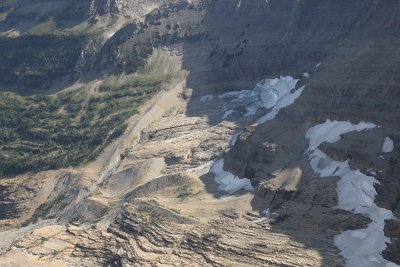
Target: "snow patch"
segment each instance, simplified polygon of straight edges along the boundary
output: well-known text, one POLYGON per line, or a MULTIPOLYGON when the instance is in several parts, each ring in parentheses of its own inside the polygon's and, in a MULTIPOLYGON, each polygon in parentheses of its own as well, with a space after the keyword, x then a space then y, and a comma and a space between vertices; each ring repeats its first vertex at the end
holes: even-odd
POLYGON ((251 221, 254 223, 260 223, 268 219, 270 215, 270 209, 268 208, 264 210, 263 210, 261 214, 261 217, 258 219, 251 221))
POLYGON ((372 129, 378 127, 378 126, 372 123, 365 122, 361 122, 355 125, 350 122, 346 121, 332 121, 328 119, 325 123, 317 125, 309 129, 306 134, 306 138, 310 139, 310 143, 308 151, 312 151, 316 149, 320 144, 324 142, 331 143, 336 143, 341 139, 341 135, 349 132, 356 131, 360 132, 360 131, 372 129))
POLYGON ((108 36, 107 38, 110 38, 114 36, 116 32, 111 32, 108 36))
MULTIPOLYGON (((256 114, 259 109, 264 109, 269 111, 266 115, 258 119, 256 123, 263 123, 268 121, 274 119, 281 109, 294 103, 304 90, 304 86, 295 90, 298 80, 290 76, 282 77, 278 78, 264 80, 257 84, 253 90, 246 90, 230 92, 223 94, 217 97, 223 102, 223 113, 222 120, 230 116, 235 115, 247 116, 256 114)), ((218 189, 227 192, 228 196, 242 189, 252 192, 255 191, 249 179, 245 178, 242 179, 230 173, 223 170, 224 163, 223 159, 216 160, 210 170, 215 176, 215 182, 219 185, 218 189)), ((238 137, 242 131, 233 134, 229 141, 231 147, 235 145, 238 137)), ((209 95, 201 96, 200 102, 204 102, 213 100, 215 96, 209 95)), ((270 213, 266 213, 262 216, 268 217, 270 213)))
POLYGON ((390 243, 390 238, 384 236, 384 224, 385 220, 392 219, 393 215, 391 211, 377 206, 374 202, 375 197, 377 193, 373 185, 379 183, 373 176, 369 176, 362 173, 358 170, 352 170, 347 161, 341 162, 332 159, 317 147, 323 142, 334 143, 340 140, 342 134, 354 131, 361 131, 376 128, 376 124, 363 122, 356 124, 344 121, 333 121, 327 120, 325 123, 317 125, 309 129, 305 136, 310 140, 308 149, 310 165, 314 171, 322 177, 339 176, 340 178, 337 184, 338 202, 338 208, 357 214, 361 214, 370 218, 371 222, 366 229, 354 230, 345 231, 335 237, 334 242, 337 247, 341 250, 341 254, 347 261, 347 266, 398 266, 386 260, 381 255, 382 251, 387 247, 387 243, 390 243))
POLYGON ((268 218, 270 215, 270 209, 268 208, 262 211, 262 216, 268 218))
POLYGON ((224 164, 224 160, 223 159, 219 159, 214 163, 210 170, 215 176, 215 182, 219 185, 218 190, 224 191, 228 193, 229 194, 233 194, 237 192, 242 189, 243 189, 250 192, 254 192, 254 189, 249 179, 245 178, 242 179, 236 176, 229 172, 224 171, 223 168, 224 164))
POLYGON ((384 153, 388 153, 392 152, 394 148, 394 144, 393 140, 389 137, 386 137, 383 144, 382 151, 384 153))
POLYGON ((260 218, 259 218, 255 220, 251 221, 254 223, 260 223, 268 219, 266 217, 262 217, 260 218))

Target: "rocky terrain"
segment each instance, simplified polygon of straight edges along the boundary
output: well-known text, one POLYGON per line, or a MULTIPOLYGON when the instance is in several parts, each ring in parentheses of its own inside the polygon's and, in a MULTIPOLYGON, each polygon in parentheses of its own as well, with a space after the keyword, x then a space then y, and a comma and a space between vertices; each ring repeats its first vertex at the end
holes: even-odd
POLYGON ((0 55, 2 68, 8 72, 0 77, 4 90, 12 90, 28 95, 38 92, 77 91, 95 95, 112 82, 147 74, 163 77, 160 90, 141 103, 138 112, 125 121, 127 127, 120 137, 112 139, 95 160, 81 165, 10 175, 0 180, 0 266, 381 266, 390 267, 400 265, 400 238, 398 218, 400 213, 399 147, 398 84, 399 54, 398 49, 400 4, 393 0, 316 1, 312 0, 265 0, 218 1, 187 1, 10 1, 0 5, 1 46, 6 48, 0 55), (35 39, 40 43, 48 39, 48 48, 36 47, 42 56, 33 61, 19 56, 27 41, 35 39), (48 58, 59 58, 58 48, 67 55, 53 66, 47 66, 48 58), (5 68, 6 59, 15 64, 5 68), (320 126, 321 133, 312 134, 320 126))

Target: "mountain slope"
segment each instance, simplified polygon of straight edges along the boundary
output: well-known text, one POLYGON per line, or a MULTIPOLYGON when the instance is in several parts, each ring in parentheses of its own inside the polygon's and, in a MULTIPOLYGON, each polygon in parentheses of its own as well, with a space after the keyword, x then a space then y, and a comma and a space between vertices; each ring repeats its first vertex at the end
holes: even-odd
MULTIPOLYGON (((24 9, 38 20, 13 20, 13 14, 0 21, 6 32, 0 45, 8 45, 3 55, 6 59, 10 47, 23 50, 28 39, 47 43, 53 59, 58 59, 57 49, 75 54, 53 67, 40 68, 40 60, 25 55, 21 60, 9 59, 16 66, 6 70, 14 73, 17 80, 9 81, 29 95, 33 89, 44 91, 64 89, 56 97, 70 91, 78 98, 84 93, 90 98, 99 94, 105 98, 118 95, 118 102, 104 102, 100 106, 114 105, 113 113, 139 103, 138 113, 129 113, 117 120, 109 117, 114 124, 106 131, 95 125, 87 130, 111 133, 125 121, 127 126, 117 139, 100 138, 105 151, 92 163, 76 167, 29 173, 0 181, 1 199, 2 250, 1 264, 10 264, 18 257, 17 265, 30 264, 40 266, 47 263, 71 265, 140 266, 146 265, 235 266, 265 265, 282 266, 354 266, 362 259, 365 266, 394 266, 400 262, 398 217, 400 213, 399 151, 398 78, 399 2, 392 0, 343 1, 289 0, 199 1, 85 1, 75 5, 85 5, 84 14, 76 14, 54 26, 38 15, 57 14, 43 2, 35 4, 20 2, 0 6, 3 13, 20 14, 24 9), (334 161, 347 163, 351 169, 375 181, 356 190, 354 194, 361 198, 368 192, 366 203, 392 214, 374 234, 387 240, 382 247, 369 246, 368 253, 356 249, 349 254, 346 249, 366 240, 365 230, 372 222, 368 212, 358 212, 356 208, 342 209, 340 185, 343 178, 336 168, 326 175, 318 173, 334 161), (323 125, 328 120, 344 125, 367 122, 380 127, 356 131, 351 127, 340 136, 309 150, 311 140, 307 134, 312 127, 323 125), (157 84, 145 84, 146 90, 158 90, 141 101, 128 97, 142 76, 158 77, 157 84), (260 81, 289 75, 298 79, 284 96, 280 83, 289 77, 263 82, 273 87, 255 86, 260 81), (30 73, 29 66, 37 70, 46 84, 39 89, 31 82, 24 84, 30 73), (243 184, 236 176, 249 179, 251 186, 233 193, 222 189, 243 184), (327 155, 314 167, 310 155, 316 151, 327 155), (393 141, 393 149, 385 152, 382 147, 386 139, 393 141), (346 233, 350 235, 343 248, 337 240, 346 233), (58 46, 79 39, 78 47, 58 46), (222 157, 223 169, 216 173, 215 166, 222 157), (50 36, 40 33, 43 28, 52 32, 50 36), (72 33, 79 24, 79 36, 72 33), (261 117, 272 119, 257 123, 261 117), (65 79, 60 85, 50 84, 65 79), (82 89, 76 91, 77 80, 82 89)), ((325 133, 325 137, 337 131, 338 126, 325 133)), ((83 107, 77 113, 86 114, 90 110, 83 107)), ((59 1, 56 6, 61 9, 67 2, 59 1)), ((50 55, 41 50, 42 60, 50 55)), ((100 123, 104 121, 99 114, 94 116, 100 123)))

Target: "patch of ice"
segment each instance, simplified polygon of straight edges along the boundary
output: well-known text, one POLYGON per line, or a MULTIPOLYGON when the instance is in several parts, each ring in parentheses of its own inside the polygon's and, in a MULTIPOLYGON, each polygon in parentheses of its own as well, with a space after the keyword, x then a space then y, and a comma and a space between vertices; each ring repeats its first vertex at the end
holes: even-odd
POLYGON ((304 74, 303 72, 303 77, 307 78, 306 79, 310 78, 310 74, 306 72, 304 74))
POLYGON ((212 95, 205 95, 200 98, 200 102, 205 102, 212 101, 215 97, 212 95))
POLYGON ((256 125, 261 124, 274 119, 278 114, 281 109, 286 107, 292 105, 295 101, 302 93, 303 92, 305 87, 304 86, 291 93, 289 93, 281 97, 277 102, 273 109, 265 115, 257 120, 255 124, 256 125))
MULTIPOLYGON (((223 108, 224 114, 222 118, 224 119, 235 113, 246 116, 253 115, 260 109, 264 109, 271 110, 266 116, 274 118, 277 115, 280 109, 289 105, 293 104, 295 99, 299 97, 302 92, 304 87, 298 89, 293 92, 298 81, 298 80, 289 76, 283 77, 272 79, 266 79, 257 84, 253 90, 244 90, 236 92, 228 92, 218 97, 223 100, 223 108)), ((261 121, 266 121, 270 119, 264 119, 261 121)))
MULTIPOLYGON (((234 114, 238 114, 246 116, 253 115, 260 109, 264 109, 269 111, 266 115, 260 118, 256 123, 263 123, 275 118, 281 109, 290 105, 300 96, 304 89, 304 86, 295 90, 298 80, 290 76, 282 77, 278 78, 264 80, 257 84, 253 90, 244 90, 225 93, 217 97, 223 102, 223 114, 222 118, 225 119, 234 114)), ((219 185, 218 189, 226 192, 232 194, 242 189, 253 192, 254 190, 249 179, 245 178, 242 179, 230 173, 223 170, 223 159, 216 160, 210 170, 215 176, 215 180, 219 185)), ((233 134, 229 141, 229 146, 234 146, 241 132, 233 134)), ((200 98, 200 102, 211 101, 214 97, 210 95, 206 95, 200 98)))
POLYGON ((394 144, 393 140, 389 137, 386 137, 383 144, 382 151, 384 153, 388 153, 392 152, 394 148, 394 144))
MULTIPOLYGON (((368 235, 364 232, 360 231, 352 231, 351 236, 353 238, 365 239, 367 236, 368 235)), ((372 255, 371 257, 373 257, 372 255)))
POLYGON ((384 259, 381 254, 390 242, 389 238, 385 237, 383 229, 385 220, 392 219, 393 215, 391 211, 377 206, 374 202, 375 197, 377 193, 373 185, 379 182, 372 176, 368 176, 362 173, 358 170, 352 170, 347 161, 343 162, 336 161, 317 148, 323 142, 333 143, 339 141, 342 134, 353 131, 361 131, 371 129, 377 127, 375 124, 362 122, 358 124, 354 124, 344 121, 332 121, 328 120, 324 123, 313 127, 308 130, 306 137, 310 140, 308 149, 310 165, 314 171, 322 177, 339 176, 341 179, 337 182, 338 204, 338 208, 358 214, 364 215, 370 218, 371 222, 366 229, 358 230, 349 230, 341 233, 335 237, 334 242, 337 247, 341 250, 341 254, 347 261, 347 266, 390 266, 394 264, 384 259))
POLYGON ((224 160, 223 159, 219 159, 214 163, 210 170, 215 176, 215 182, 219 185, 218 190, 224 191, 228 193, 228 194, 232 194, 242 189, 246 190, 247 191, 251 192, 255 191, 249 179, 245 178, 242 179, 236 176, 229 172, 224 171, 223 168, 224 164, 224 160))

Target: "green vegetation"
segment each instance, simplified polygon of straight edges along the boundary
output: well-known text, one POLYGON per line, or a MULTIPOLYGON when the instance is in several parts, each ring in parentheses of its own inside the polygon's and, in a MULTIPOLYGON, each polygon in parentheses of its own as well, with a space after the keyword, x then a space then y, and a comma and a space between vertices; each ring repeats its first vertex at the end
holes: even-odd
MULTIPOLYGON (((84 43, 85 37, 81 36, 71 36, 67 37, 53 36, 24 36, 19 38, 0 38, 0 72, 0 83, 19 87, 23 89, 26 87, 38 89, 48 88, 50 83, 62 78, 68 78, 72 79, 76 63, 80 55, 84 43)), ((19 92, 23 93, 23 90, 19 92)))
MULTIPOLYGON (((57 12, 47 12, 47 7, 40 11, 27 14, 23 19, 17 9, 8 10, 15 4, 15 0, 7 0, 0 5, 0 19, 7 17, 1 24, 6 29, 10 25, 30 25, 25 32, 15 26, 15 31, 20 34, 12 37, 0 37, 0 114, 0 177, 18 174, 29 171, 36 171, 81 165, 96 158, 106 145, 123 133, 127 127, 125 121, 137 112, 138 107, 161 88, 161 83, 169 80, 179 74, 180 68, 175 68, 176 63, 170 65, 166 56, 160 55, 153 56, 154 49, 168 40, 176 40, 163 35, 153 36, 148 32, 142 32, 138 38, 128 38, 133 26, 127 26, 126 32, 117 38, 112 38, 101 47, 101 33, 110 25, 115 23, 115 18, 106 16, 89 18, 82 15, 84 4, 78 1, 68 4, 57 6, 57 12), (108 77, 107 81, 94 90, 79 89, 61 92, 54 95, 40 95, 61 89, 83 77, 90 78, 97 74, 101 77, 108 77), (126 77, 112 80, 109 75, 120 75, 126 77), (82 51, 90 51, 86 55, 82 59, 82 51), (3 91, 10 90, 17 93, 3 91)), ((172 36, 177 36, 178 25, 172 24, 170 30, 172 36)), ((183 193, 180 198, 188 197, 183 193)))
POLYGON ((68 92, 63 92, 50 96, 22 96, 9 92, 0 93, 0 175, 12 175, 30 171, 35 171, 81 165, 96 158, 106 145, 112 140, 123 134, 127 127, 125 121, 137 112, 139 105, 155 93, 160 90, 162 80, 146 78, 132 78, 121 82, 106 82, 99 87, 99 91, 91 94, 82 89, 68 92))

